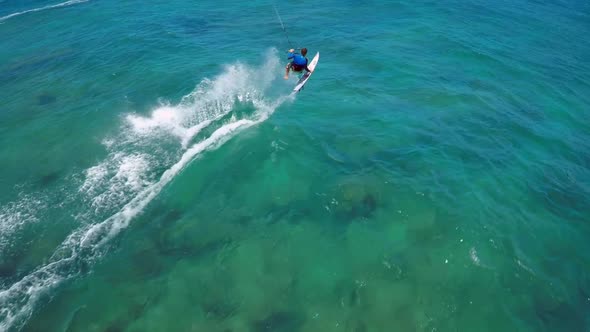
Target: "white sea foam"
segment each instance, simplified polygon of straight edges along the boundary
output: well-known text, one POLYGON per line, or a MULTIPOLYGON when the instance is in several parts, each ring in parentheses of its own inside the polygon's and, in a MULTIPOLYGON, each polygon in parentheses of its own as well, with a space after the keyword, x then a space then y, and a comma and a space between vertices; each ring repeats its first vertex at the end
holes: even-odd
POLYGON ((536 275, 536 274, 533 269, 523 263, 520 259, 516 259, 517 264, 522 268, 528 272, 532 275, 536 275))
POLYGON ((86 177, 84 182, 79 191, 88 192, 92 193, 96 191, 98 186, 105 178, 108 174, 108 163, 103 162, 86 170, 86 177))
POLYGON ((13 242, 11 239, 27 224, 37 222, 38 220, 37 212, 45 207, 45 204, 40 200, 31 196, 21 196, 18 200, 0 207, 0 253, 3 253, 6 248, 13 242))
POLYGON ((4 21, 13 17, 19 16, 25 14, 33 12, 43 11, 44 10, 62 7, 68 6, 89 1, 90 0, 72 0, 53 5, 50 5, 23 11, 22 12, 18 12, 1 17, 0 18, 0 22, 4 21))
POLYGON ((183 117, 182 110, 171 106, 163 106, 155 110, 154 110, 150 117, 145 117, 134 115, 128 115, 127 119, 136 133, 143 135, 149 135, 153 130, 158 129, 168 130, 174 132, 182 128, 183 117))
MULTIPOLYGON (((227 66, 222 74, 213 80, 205 80, 190 94, 184 97, 178 106, 163 105, 146 117, 135 115, 128 116, 119 142, 115 139, 107 139, 110 154, 104 161, 86 171, 86 178, 79 191, 91 198, 93 207, 107 209, 125 202, 113 215, 99 222, 86 224, 69 235, 52 256, 47 263, 4 290, 0 290, 0 331, 21 327, 31 314, 38 299, 46 292, 65 280, 80 273, 81 266, 89 265, 103 254, 110 240, 121 232, 161 191, 178 174, 204 151, 215 149, 243 130, 267 119, 277 107, 287 100, 295 98, 291 95, 269 100, 264 95, 264 90, 271 86, 274 74, 280 71, 278 59, 273 53, 262 68, 252 69, 242 65, 227 66), (180 145, 180 158, 170 165, 159 177, 152 180, 153 168, 163 166, 151 161, 158 159, 158 155, 152 156, 148 152, 135 150, 145 146, 154 148, 163 133, 177 138, 180 145), (233 109, 236 102, 251 102, 255 109, 254 113, 239 120, 235 115, 223 121, 210 135, 191 145, 191 141, 204 128, 211 125, 233 109)), ((153 154, 157 154, 159 150, 154 150, 153 154)))
POLYGON ((476 249, 473 246, 469 251, 470 257, 473 263, 478 266, 481 266, 481 262, 478 256, 476 249))
POLYGON ((80 190, 84 192, 91 198, 92 206, 96 212, 114 207, 129 199, 127 198, 138 192, 143 188, 151 183, 148 174, 150 165, 148 156, 144 154, 132 154, 128 155, 121 153, 113 153, 106 161, 94 167, 88 169, 86 179, 80 190))
POLYGON ((212 80, 205 79, 189 94, 183 97, 178 105, 163 103, 147 115, 129 114, 124 117, 125 123, 119 137, 103 139, 103 145, 112 152, 104 161, 86 171, 86 177, 80 191, 86 194, 93 210, 97 214, 116 208, 120 208, 142 189, 156 180, 152 171, 153 169, 167 167, 175 161, 169 159, 180 155, 173 149, 162 149, 162 141, 175 140, 182 151, 186 150, 192 141, 202 130, 231 112, 237 102, 252 102, 259 109, 264 108, 256 101, 264 99, 260 92, 268 88, 273 78, 266 72, 275 72, 274 67, 278 66, 278 59, 270 57, 263 68, 253 69, 241 64, 228 65, 222 74, 212 80), (256 78, 257 85, 251 84, 252 78, 256 78))
POLYGON ((175 136, 179 139, 183 149, 187 148, 190 141, 195 136, 204 128, 230 112, 238 102, 255 102, 262 99, 262 93, 269 88, 274 78, 279 60, 275 57, 269 57, 262 68, 253 69, 240 63, 226 66, 224 72, 213 80, 205 79, 189 94, 183 97, 178 105, 164 104, 152 111, 149 116, 131 114, 126 117, 131 129, 126 140, 135 142, 139 139, 151 138, 163 133, 175 136))
POLYGON ((241 129, 252 125, 258 122, 243 119, 238 121, 227 124, 218 129, 210 136, 206 139, 196 144, 186 151, 178 162, 164 172, 159 181, 148 187, 141 192, 117 213, 106 220, 100 223, 92 225, 89 229, 85 230, 80 242, 81 246, 96 248, 109 240, 114 236, 118 234, 121 229, 127 227, 132 218, 139 214, 152 199, 160 192, 162 188, 174 178, 184 167, 200 153, 207 149, 215 147, 224 142, 230 138, 241 129))
POLYGON ((210 137, 194 145, 184 153, 181 159, 164 173, 159 181, 147 187, 137 195, 118 212, 103 221, 72 233, 52 256, 52 262, 39 268, 5 290, 0 291, 0 332, 17 324, 22 324, 31 314, 35 303, 44 292, 77 273, 76 265, 86 264, 100 255, 102 247, 130 223, 162 189, 169 182, 196 156, 203 151, 216 147, 235 135, 240 130, 258 122, 244 119, 223 126, 215 131, 210 137))

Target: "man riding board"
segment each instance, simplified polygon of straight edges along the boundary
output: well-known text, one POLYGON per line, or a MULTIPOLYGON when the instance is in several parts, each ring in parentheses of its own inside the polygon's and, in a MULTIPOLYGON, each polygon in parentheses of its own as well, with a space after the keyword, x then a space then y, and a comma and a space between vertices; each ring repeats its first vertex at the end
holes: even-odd
POLYGON ((308 63, 308 59, 305 57, 307 53, 307 48, 301 48, 301 54, 295 53, 295 49, 290 49, 288 55, 288 60, 292 60, 286 67, 286 72, 284 78, 286 80, 288 79, 290 69, 294 72, 300 72, 304 70, 311 72, 307 67, 308 63))

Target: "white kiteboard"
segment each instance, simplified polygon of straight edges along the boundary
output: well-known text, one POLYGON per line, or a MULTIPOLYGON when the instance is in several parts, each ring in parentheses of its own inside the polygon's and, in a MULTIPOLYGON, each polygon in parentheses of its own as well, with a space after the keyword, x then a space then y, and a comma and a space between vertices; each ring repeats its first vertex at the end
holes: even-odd
POLYGON ((307 66, 310 71, 305 73, 299 80, 293 90, 293 93, 299 92, 307 82, 311 75, 315 70, 316 65, 319 60, 319 52, 317 52, 313 59, 311 61, 307 66))

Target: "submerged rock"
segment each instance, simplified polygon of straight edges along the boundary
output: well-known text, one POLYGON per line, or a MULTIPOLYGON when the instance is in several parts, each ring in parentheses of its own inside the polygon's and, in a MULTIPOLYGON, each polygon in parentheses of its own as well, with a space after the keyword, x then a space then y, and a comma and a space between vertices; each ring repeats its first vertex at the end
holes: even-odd
POLYGON ((156 249, 152 247, 134 253, 131 257, 132 268, 128 271, 141 278, 156 277, 163 273, 166 267, 161 256, 158 253, 156 249))
POLYGON ((55 182, 59 179, 60 175, 60 173, 56 171, 57 172, 51 172, 40 177, 39 182, 42 186, 46 186, 51 184, 55 182))
POLYGON ((15 277, 17 272, 18 265, 18 261, 15 259, 10 259, 3 257, 1 258, 0 259, 0 278, 8 278, 15 277))
POLYGON ((180 16, 176 18, 176 23, 181 30, 185 33, 189 35, 201 35, 207 33, 210 27, 209 23, 206 19, 202 18, 195 17, 189 16, 180 16))
POLYGON ((368 219, 372 218, 379 205, 378 195, 374 191, 374 189, 363 183, 348 183, 340 186, 337 197, 332 202, 332 208, 335 212, 337 219, 345 221, 351 221, 355 219, 368 219))
POLYGON ((363 320, 352 317, 346 323, 346 331, 357 332, 365 332, 369 331, 367 327, 367 325, 363 320))
POLYGON ((178 222, 167 224, 163 231, 159 232, 156 241, 157 248, 160 255, 180 257, 191 257, 195 258, 212 254, 220 249, 233 242, 228 225, 211 223, 199 220, 184 220, 178 223, 179 213, 171 213, 171 219, 178 222))
POLYGON ((42 94, 37 97, 37 101, 38 105, 42 106, 54 103, 55 102, 57 98, 55 96, 47 94, 42 94))
POLYGON ((305 322, 305 320, 302 314, 296 312, 282 311, 278 311, 270 314, 262 320, 256 321, 252 324, 253 331, 260 332, 270 331, 277 332, 292 332, 299 331, 301 327, 305 322))
POLYGON ((541 321, 547 330, 581 331, 583 331, 585 327, 583 313, 579 312, 575 307, 559 299, 548 296, 536 296, 534 306, 536 315, 541 321))
POLYGON ((201 308, 208 318, 219 320, 223 320, 228 318, 234 315, 238 308, 236 304, 231 302, 223 301, 216 299, 208 298, 201 301, 201 308))
POLYGON ((530 194, 539 202, 555 215, 566 220, 572 220, 584 222, 588 221, 587 217, 590 213, 590 191, 583 186, 579 174, 573 171, 564 170, 551 166, 547 166, 529 179, 528 184, 530 194))

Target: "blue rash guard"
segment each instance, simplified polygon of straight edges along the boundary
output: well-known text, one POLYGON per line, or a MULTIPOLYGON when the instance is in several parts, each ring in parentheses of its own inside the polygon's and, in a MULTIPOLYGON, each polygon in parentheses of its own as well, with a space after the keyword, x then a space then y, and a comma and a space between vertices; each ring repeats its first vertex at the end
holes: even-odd
POLYGON ((308 71, 310 70, 307 67, 308 62, 307 58, 297 53, 290 53, 292 52, 288 53, 288 59, 291 60, 292 58, 291 67, 294 71, 301 71, 304 69, 308 71))

